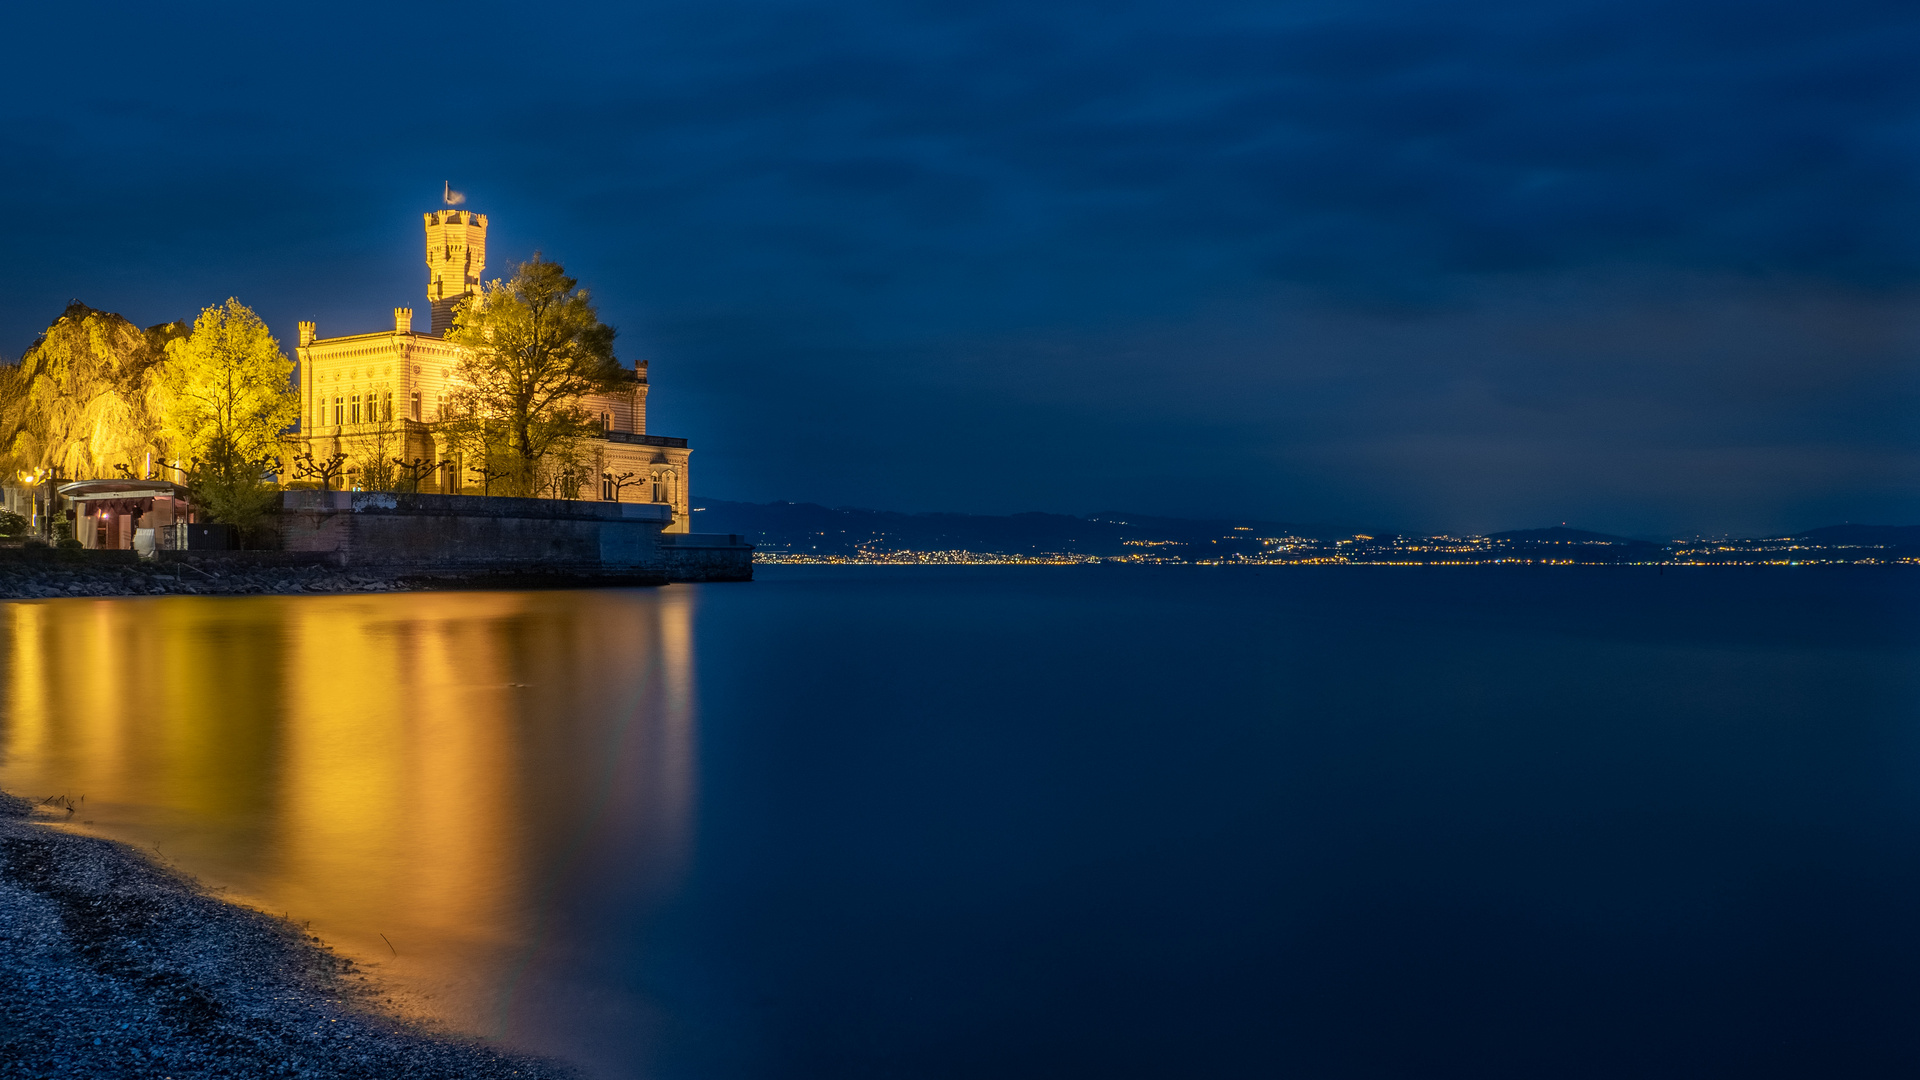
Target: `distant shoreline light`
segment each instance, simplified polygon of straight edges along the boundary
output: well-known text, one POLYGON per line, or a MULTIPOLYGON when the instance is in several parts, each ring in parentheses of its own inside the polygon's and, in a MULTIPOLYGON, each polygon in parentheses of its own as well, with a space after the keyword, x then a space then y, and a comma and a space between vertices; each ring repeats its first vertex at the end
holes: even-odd
POLYGON ((1586 561, 1570 558, 1533 558, 1506 556, 1477 559, 1376 559, 1322 556, 1275 559, 1228 558, 1191 560, 1174 557, 1140 556, 1101 556, 1070 554, 1016 555, 963 551, 916 551, 876 552, 863 555, 814 555, 762 550, 753 555, 756 565, 839 565, 843 566, 1006 565, 1045 566, 1095 565, 1285 567, 1289 566, 1418 567, 1539 566, 1638 567, 1803 567, 1920 565, 1920 557, 1876 558, 1728 559, 1678 559, 1633 561, 1586 561))

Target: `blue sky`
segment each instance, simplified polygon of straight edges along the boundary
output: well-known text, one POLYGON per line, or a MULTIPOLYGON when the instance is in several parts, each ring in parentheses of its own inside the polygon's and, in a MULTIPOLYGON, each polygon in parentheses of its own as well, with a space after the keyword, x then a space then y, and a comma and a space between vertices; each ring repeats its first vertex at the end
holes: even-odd
POLYGON ((696 492, 715 497, 987 512, 1101 510, 1367 521, 1383 528, 1484 530, 1565 522, 1630 533, 1767 532, 1844 521, 1920 522, 1920 8, 1878 3, 787 4, 711 1, 609 6, 87 5, 7 13, 0 117, 10 257, 0 295, 0 355, 17 356, 72 297, 150 324, 238 295, 290 342, 297 319, 314 318, 328 335, 379 328, 395 305, 425 306, 419 219, 448 179, 494 222, 489 275, 540 249, 591 287, 627 358, 652 361, 655 431, 693 438, 696 492))

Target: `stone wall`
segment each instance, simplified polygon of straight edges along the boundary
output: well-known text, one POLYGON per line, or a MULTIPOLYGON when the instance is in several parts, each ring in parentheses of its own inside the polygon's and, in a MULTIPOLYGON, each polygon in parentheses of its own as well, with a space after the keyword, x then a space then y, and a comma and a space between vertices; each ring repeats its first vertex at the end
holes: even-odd
POLYGON ((737 534, 668 533, 660 538, 659 552, 660 566, 670 581, 682 582, 751 580, 753 547, 737 534))
POLYGON ((0 545, 0 565, 12 565, 103 566, 138 566, 139 560, 137 553, 131 550, 57 549, 41 543, 8 542, 0 545))
POLYGON ((750 580, 752 548, 737 537, 661 533, 672 520, 671 508, 663 504, 400 493, 295 491, 283 493, 278 531, 283 551, 330 555, 337 565, 414 569, 444 573, 468 571, 598 575, 618 571, 682 581, 750 580))
POLYGON ((191 564, 210 562, 228 566, 271 568, 339 567, 343 564, 337 553, 316 551, 291 551, 252 549, 197 550, 160 549, 153 552, 151 559, 155 564, 163 566, 179 563, 191 564))

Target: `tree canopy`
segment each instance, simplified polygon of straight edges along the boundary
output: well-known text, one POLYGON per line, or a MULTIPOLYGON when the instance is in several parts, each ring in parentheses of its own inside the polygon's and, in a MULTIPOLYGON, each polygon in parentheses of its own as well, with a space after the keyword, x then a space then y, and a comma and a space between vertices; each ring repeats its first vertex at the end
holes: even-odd
POLYGON ((630 376, 613 355, 614 328, 601 323, 588 293, 557 264, 536 256, 520 266, 511 281, 491 281, 480 295, 460 305, 447 339, 461 351, 455 377, 462 386, 453 399, 466 440, 508 459, 507 487, 528 495, 538 486, 540 466, 547 457, 565 453, 573 441, 593 430, 593 422, 579 404, 583 395, 616 387, 630 376))
POLYGON ((225 304, 204 309, 187 337, 169 342, 161 385, 165 399, 162 413, 170 435, 186 448, 194 462, 190 483, 216 519, 250 526, 264 511, 274 492, 262 481, 289 428, 298 420, 298 396, 291 383, 292 364, 255 312, 231 297, 225 304))
POLYGON ((186 335, 183 323, 162 324, 143 331, 119 315, 90 308, 76 300, 16 362, 0 367, 0 462, 9 473, 46 469, 76 478, 111 475, 118 464, 141 470, 150 457, 156 465, 172 457, 163 418, 165 394, 158 376, 169 345, 186 335))
POLYGON ((194 455, 205 457, 219 447, 239 456, 257 459, 277 451, 286 432, 298 420, 299 400, 291 381, 293 364, 255 312, 231 298, 222 305, 204 308, 187 337, 171 342, 167 348, 165 420, 169 429, 194 455))

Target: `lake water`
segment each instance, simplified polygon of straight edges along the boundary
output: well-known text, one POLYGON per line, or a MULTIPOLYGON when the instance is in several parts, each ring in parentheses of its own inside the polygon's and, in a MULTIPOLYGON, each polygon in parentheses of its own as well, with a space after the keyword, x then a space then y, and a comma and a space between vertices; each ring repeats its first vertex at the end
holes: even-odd
POLYGON ((46 601, 0 604, 6 684, 0 787, 31 796, 86 796, 74 827, 139 843, 240 900, 299 921, 372 967, 400 1007, 613 1077, 1523 1077, 1909 1075, 1920 1065, 1920 575, 1901 568, 1798 570, 1603 568, 780 568, 749 584, 577 592, 46 601))

